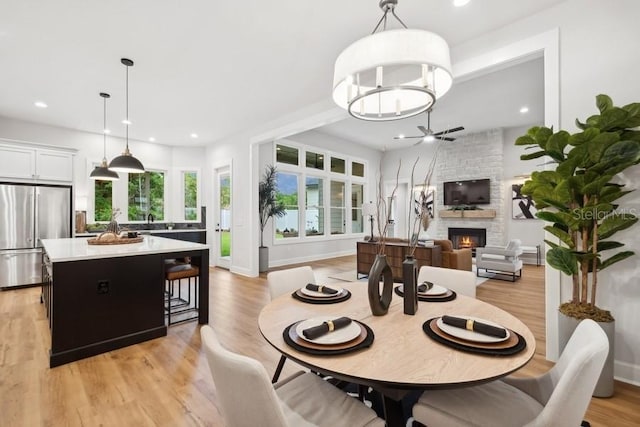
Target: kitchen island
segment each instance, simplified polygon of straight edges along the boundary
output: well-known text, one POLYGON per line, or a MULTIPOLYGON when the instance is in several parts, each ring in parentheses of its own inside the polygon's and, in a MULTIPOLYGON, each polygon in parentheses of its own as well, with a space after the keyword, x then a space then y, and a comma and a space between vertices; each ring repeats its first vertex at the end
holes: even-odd
POLYGON ((44 264, 50 278, 43 286, 43 297, 51 330, 50 368, 52 367, 166 335, 168 330, 165 321, 165 260, 186 257, 190 257, 193 264, 199 266, 199 279, 198 296, 199 304, 198 321, 202 324, 208 323, 209 291, 209 249, 203 244, 146 235, 141 243, 105 245, 89 245, 86 239, 46 239, 42 241, 44 249, 44 264))

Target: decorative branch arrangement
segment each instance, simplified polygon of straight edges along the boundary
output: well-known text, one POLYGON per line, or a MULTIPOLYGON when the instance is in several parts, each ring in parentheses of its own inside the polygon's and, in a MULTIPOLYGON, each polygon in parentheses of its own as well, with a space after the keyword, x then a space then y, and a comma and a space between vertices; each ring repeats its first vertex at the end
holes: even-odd
MULTIPOLYGON (((385 245, 388 228, 391 218, 391 208, 387 203, 384 196, 383 185, 383 178, 381 169, 382 165, 380 165, 380 169, 377 192, 376 193, 376 216, 379 238, 379 243, 377 246, 378 254, 383 255, 385 252, 385 245), (384 221, 380 220, 384 217, 384 221)), ((393 200, 399 185, 399 176, 402 163, 400 159, 396 175, 395 185, 389 200, 393 200)))
MULTIPOLYGON (((428 167, 427 171, 423 180, 419 187, 421 188, 419 199, 415 201, 413 200, 409 201, 408 219, 407 224, 412 224, 408 229, 409 256, 413 256, 418 242, 418 236, 421 227, 425 232, 430 224, 430 217, 427 205, 427 200, 429 196, 429 190, 437 159, 442 143, 439 143, 437 147, 428 167), (416 202, 416 207, 413 223, 411 221, 412 206, 416 202)), ((410 188, 413 192, 414 182, 415 169, 419 161, 419 156, 414 163, 411 174, 410 188)))

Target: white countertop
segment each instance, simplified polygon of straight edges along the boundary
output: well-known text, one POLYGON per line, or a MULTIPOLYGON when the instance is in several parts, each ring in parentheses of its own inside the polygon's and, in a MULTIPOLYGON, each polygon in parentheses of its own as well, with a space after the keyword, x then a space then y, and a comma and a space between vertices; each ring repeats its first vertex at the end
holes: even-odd
POLYGON ((60 262, 119 257, 143 255, 207 249, 207 245, 198 243, 159 237, 144 235, 144 239, 141 243, 106 245, 88 245, 88 239, 64 238, 66 239, 43 239, 42 244, 51 262, 60 262))
MULTIPOLYGON (((194 228, 188 228, 186 229, 163 229, 141 230, 130 230, 132 231, 136 231, 141 234, 145 235, 146 234, 169 233, 173 233, 196 232, 206 232, 206 229, 194 228)), ((101 231, 99 232, 94 232, 76 233, 75 236, 78 237, 87 237, 96 236, 102 233, 101 231)))

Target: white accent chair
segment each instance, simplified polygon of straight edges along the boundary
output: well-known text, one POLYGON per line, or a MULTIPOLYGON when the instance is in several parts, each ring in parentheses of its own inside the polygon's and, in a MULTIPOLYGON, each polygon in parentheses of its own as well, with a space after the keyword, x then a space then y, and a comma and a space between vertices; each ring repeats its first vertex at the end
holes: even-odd
POLYGON ((502 274, 509 276, 511 281, 515 282, 516 278, 522 277, 523 261, 518 257, 523 253, 521 241, 517 239, 512 239, 505 247, 487 246, 476 249, 476 273, 478 277, 488 277, 486 276, 480 276, 480 270, 484 269, 486 273, 492 272, 499 273, 494 278, 500 279, 502 274))
POLYGON ((475 298, 476 296, 476 279, 474 274, 470 271, 452 269, 428 266, 422 266, 419 271, 418 278, 418 283, 422 283, 424 281, 428 281, 433 283, 450 289, 460 294, 475 298))
POLYGON ((384 421, 377 417, 376 413, 356 399, 349 396, 312 373, 299 372, 275 385, 271 385, 266 371, 261 363, 254 359, 231 352, 222 347, 213 329, 206 324, 200 330, 203 346, 216 389, 217 404, 226 426, 233 427, 255 426, 270 427, 355 426, 384 427, 384 421))
POLYGON ((416 420, 430 427, 479 426, 505 427, 509 426, 542 427, 565 426, 579 426, 590 402, 591 397, 607 356, 609 345, 607 337, 603 330, 593 320, 583 320, 575 330, 556 365, 548 372, 538 378, 513 378, 509 377, 482 385, 459 389, 425 391, 413 407, 413 415, 416 420))
MULTIPOLYGON (((286 293, 291 293, 297 289, 305 286, 309 283, 316 284, 315 276, 310 266, 304 266, 288 269, 275 271, 267 273, 267 281, 271 300, 286 293)), ((285 363, 286 359, 284 355, 282 355, 277 366, 276 370, 272 379, 272 384, 277 381, 285 363)))

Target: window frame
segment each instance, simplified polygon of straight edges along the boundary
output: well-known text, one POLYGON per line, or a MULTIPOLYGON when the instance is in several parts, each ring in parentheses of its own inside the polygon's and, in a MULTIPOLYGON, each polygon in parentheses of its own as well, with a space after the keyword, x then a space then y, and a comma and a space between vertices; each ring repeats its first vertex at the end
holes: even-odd
MULTIPOLYGON (((179 204, 180 210, 176 216, 175 214, 175 221, 190 223, 201 223, 201 209, 202 203, 201 199, 202 195, 202 175, 199 168, 181 168, 176 171, 179 178, 179 204), (187 220, 185 210, 185 180, 184 178, 186 173, 195 173, 197 181, 196 188, 196 220, 187 220)), ((166 218, 165 221, 169 221, 166 218)))
MULTIPOLYGON (((171 215, 167 208, 167 199, 168 189, 170 185, 170 174, 168 170, 159 168, 146 168, 145 171, 150 173, 155 172, 163 173, 164 175, 163 179, 164 183, 163 188, 163 200, 162 207, 163 205, 164 218, 162 219, 155 218, 154 221, 157 221, 161 223, 167 223, 172 221, 170 219, 171 215)), ((131 224, 143 224, 147 222, 147 220, 130 220, 128 216, 129 214, 129 194, 128 190, 129 178, 130 173, 120 173, 120 181, 125 182, 125 196, 126 204, 124 210, 126 220, 120 219, 119 222, 125 222, 131 224)))
POLYGON ((272 142, 272 164, 277 166, 277 172, 298 174, 298 237, 293 237, 276 239, 276 231, 275 220, 272 228, 271 239, 273 246, 281 245, 333 240, 352 239, 361 237, 366 234, 366 226, 362 232, 353 232, 351 220, 351 198, 352 184, 362 184, 364 197, 366 200, 369 188, 368 178, 369 174, 369 162, 362 158, 313 146, 303 144, 287 139, 280 139, 272 142), (324 235, 306 235, 306 177, 321 178, 323 182, 324 235), (330 184, 331 180, 345 183, 344 206, 346 222, 344 234, 331 234, 331 227, 330 184), (298 150, 298 165, 277 162, 276 149, 277 145, 289 146, 298 150), (306 166, 306 152, 322 155, 324 159, 324 169, 318 169, 306 166), (330 172, 331 156, 345 160, 345 173, 330 172), (352 176, 351 166, 353 161, 364 164, 364 177, 352 176))

